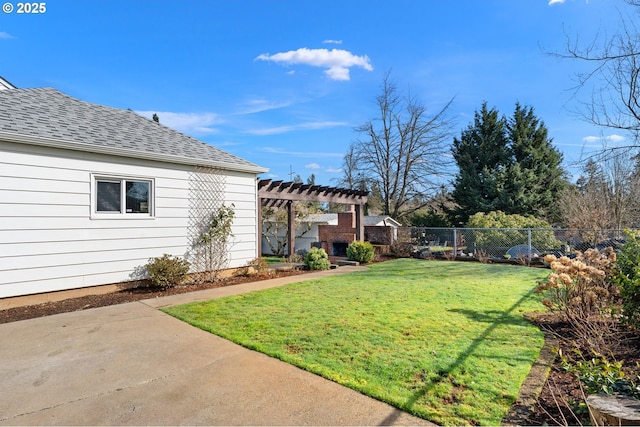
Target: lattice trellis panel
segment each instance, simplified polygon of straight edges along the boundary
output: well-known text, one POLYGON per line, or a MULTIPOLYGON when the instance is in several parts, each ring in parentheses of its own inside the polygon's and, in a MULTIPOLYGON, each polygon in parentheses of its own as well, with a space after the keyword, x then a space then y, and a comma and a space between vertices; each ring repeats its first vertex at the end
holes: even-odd
POLYGON ((226 242, 212 242, 208 244, 204 244, 201 237, 207 229, 211 215, 224 204, 226 176, 221 169, 202 167, 196 167, 194 171, 190 173, 189 184, 189 221, 188 225, 190 252, 189 259, 192 265, 191 272, 206 272, 206 274, 196 276, 196 281, 202 281, 215 279, 217 270, 225 268, 228 261, 228 250, 226 242))

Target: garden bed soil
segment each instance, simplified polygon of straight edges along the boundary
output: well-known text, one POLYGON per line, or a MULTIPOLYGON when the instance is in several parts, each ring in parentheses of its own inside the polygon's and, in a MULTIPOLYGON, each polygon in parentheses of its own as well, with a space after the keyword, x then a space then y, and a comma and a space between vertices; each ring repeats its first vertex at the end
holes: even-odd
MULTIPOLYGON (((537 400, 534 410, 522 421, 520 425, 592 425, 585 402, 585 393, 574 373, 566 372, 563 368, 561 358, 556 356, 548 377, 537 400)), ((640 334, 636 331, 629 331, 619 326, 620 338, 615 349, 615 353, 608 357, 610 361, 623 361, 627 378, 636 378, 640 373, 640 334)), ((565 354, 571 354, 573 349, 562 342, 571 335, 571 327, 552 314, 538 316, 533 320, 550 338, 557 339, 555 351, 557 355, 558 347, 565 354)))
MULTIPOLYGON (((293 271, 278 271, 268 275, 238 276, 202 284, 168 288, 157 288, 149 287, 128 289, 101 295, 91 295, 54 302, 49 302, 41 304, 0 310, 0 324, 50 315, 142 300, 147 299, 239 284, 280 277, 304 274, 306 270, 295 270, 293 271)), ((536 403, 530 412, 522 414, 517 419, 518 425, 589 425, 588 414, 584 405, 579 405, 585 398, 579 382, 574 375, 563 370, 560 360, 556 358, 536 403)), ((636 333, 635 338, 627 340, 617 349, 616 360, 625 360, 625 366, 635 367, 640 361, 640 338, 636 333)), ((550 316, 538 316, 535 322, 551 336, 561 337, 569 332, 568 326, 550 316)), ((505 424, 512 424, 508 418, 505 424)))

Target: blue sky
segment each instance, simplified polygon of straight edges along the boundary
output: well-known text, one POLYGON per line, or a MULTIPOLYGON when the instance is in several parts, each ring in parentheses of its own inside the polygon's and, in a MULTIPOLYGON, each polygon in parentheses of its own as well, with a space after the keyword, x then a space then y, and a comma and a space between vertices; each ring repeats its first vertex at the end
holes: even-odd
POLYGON ((149 117, 156 112, 164 124, 271 169, 261 177, 288 180, 291 171, 304 179, 314 172, 317 184, 332 185, 341 174, 342 155, 358 135, 353 128, 376 116, 374 101, 384 75, 389 69, 399 88, 419 98, 434 113, 455 96, 450 112, 456 123, 456 136, 471 123, 475 111, 485 102, 509 117, 517 101, 534 108, 570 167, 584 152, 598 148, 604 140, 610 145, 624 143, 624 135, 598 129, 579 119, 573 111, 579 104, 572 96, 574 73, 585 69, 585 64, 554 58, 544 52, 562 51, 569 34, 589 43, 597 33, 615 33, 620 12, 627 10, 622 0, 322 0, 292 1, 278 0, 171 0, 53 0, 45 2, 46 12, 38 14, 17 14, 18 2, 11 0, 12 13, 0 13, 0 75, 20 88, 51 87, 85 101, 136 111, 149 117))

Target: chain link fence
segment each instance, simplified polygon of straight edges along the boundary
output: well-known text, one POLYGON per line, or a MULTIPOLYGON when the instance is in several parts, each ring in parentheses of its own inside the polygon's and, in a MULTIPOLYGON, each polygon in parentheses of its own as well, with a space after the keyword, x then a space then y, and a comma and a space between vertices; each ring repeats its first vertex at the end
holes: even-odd
POLYGON ((497 259, 535 259, 551 253, 559 256, 572 254, 577 250, 584 251, 590 248, 604 249, 608 246, 618 250, 624 243, 625 236, 623 230, 548 229, 526 228, 440 228, 400 227, 397 234, 397 246, 403 247, 414 255, 421 256, 431 255, 449 257, 467 257, 497 259))

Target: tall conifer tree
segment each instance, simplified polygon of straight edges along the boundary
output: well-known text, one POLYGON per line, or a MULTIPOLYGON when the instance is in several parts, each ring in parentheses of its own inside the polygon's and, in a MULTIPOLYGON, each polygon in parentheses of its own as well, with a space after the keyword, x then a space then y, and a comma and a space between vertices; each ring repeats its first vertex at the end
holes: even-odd
POLYGON ((532 215, 554 222, 558 220, 558 210, 554 208, 559 193, 565 185, 565 173, 561 166, 562 154, 552 146, 546 126, 535 115, 533 108, 516 105, 512 119, 500 118, 496 109, 488 110, 485 102, 480 111, 475 114, 474 123, 462 132, 460 139, 454 138, 452 153, 459 169, 454 182, 453 198, 458 206, 451 214, 456 225, 464 224, 470 216, 477 212, 503 211, 508 214, 532 215))
POLYGON ((458 207, 451 212, 454 225, 463 225, 473 213, 480 211, 488 212, 496 209, 496 203, 501 189, 498 175, 507 167, 509 156, 506 135, 506 123, 504 119, 500 118, 497 109, 488 109, 485 102, 480 111, 475 113, 474 123, 462 132, 460 139, 454 138, 452 153, 454 158, 460 170, 455 178, 452 196, 458 207))
POLYGON ((514 113, 507 126, 510 150, 512 155, 512 161, 506 172, 505 197, 502 208, 503 212, 525 215, 531 215, 545 219, 552 223, 561 220, 556 205, 559 194, 566 184, 564 171, 561 165, 562 161, 562 154, 552 146, 552 141, 548 136, 548 131, 543 122, 537 118, 532 107, 524 107, 517 103, 514 113))

